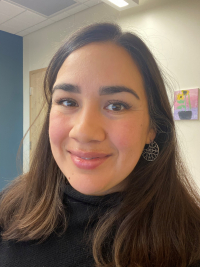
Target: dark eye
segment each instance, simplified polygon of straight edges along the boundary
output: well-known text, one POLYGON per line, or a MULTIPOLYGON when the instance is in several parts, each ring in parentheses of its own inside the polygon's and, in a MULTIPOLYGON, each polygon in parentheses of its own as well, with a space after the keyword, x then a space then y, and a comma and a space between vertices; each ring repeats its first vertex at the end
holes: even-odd
POLYGON ((111 104, 107 107, 109 110, 116 111, 120 111, 124 109, 124 106, 121 104, 111 104))
POLYGON ((76 103, 77 102, 71 99, 61 99, 55 102, 60 105, 62 105, 68 107, 75 107, 79 105, 76 103))
POLYGON ((77 106, 76 102, 68 100, 64 100, 66 101, 63 101, 63 105, 68 106, 77 106))
POLYGON ((117 102, 113 103, 115 102, 112 103, 109 101, 110 104, 107 106, 107 109, 113 111, 118 111, 127 110, 131 108, 131 106, 129 104, 121 102, 117 102))

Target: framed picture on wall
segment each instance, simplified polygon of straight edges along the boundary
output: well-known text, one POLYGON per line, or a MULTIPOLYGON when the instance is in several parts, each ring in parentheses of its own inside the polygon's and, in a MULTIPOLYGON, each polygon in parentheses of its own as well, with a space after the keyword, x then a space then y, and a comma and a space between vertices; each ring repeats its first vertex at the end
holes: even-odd
POLYGON ((174 96, 174 120, 198 120, 198 108, 199 98, 198 100, 199 94, 199 89, 197 88, 195 89, 188 89, 177 91, 175 91, 174 96))

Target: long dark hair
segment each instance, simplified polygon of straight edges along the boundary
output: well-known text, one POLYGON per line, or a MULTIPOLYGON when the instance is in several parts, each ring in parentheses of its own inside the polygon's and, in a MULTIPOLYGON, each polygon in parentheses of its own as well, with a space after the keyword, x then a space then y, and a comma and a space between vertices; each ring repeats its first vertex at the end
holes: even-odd
POLYGON ((93 240, 93 254, 97 266, 122 267, 128 266, 185 267, 200 259, 200 219, 199 196, 179 156, 174 124, 171 109, 162 75, 156 62, 150 51, 141 39, 132 33, 122 31, 118 25, 107 23, 101 23, 88 26, 73 34, 62 46, 54 56, 47 69, 44 82, 44 87, 48 108, 46 117, 29 172, 19 177, 8 187, 3 192, 0 208, 0 225, 3 229, 2 236, 3 240, 13 239, 20 241, 24 241, 36 239, 42 242, 59 226, 61 235, 67 228, 66 213, 63 204, 63 189, 66 183, 66 179, 56 164, 51 151, 48 133, 49 123, 49 114, 51 107, 52 88, 60 68, 70 53, 88 44, 96 42, 112 42, 124 48, 130 55, 138 67, 143 78, 146 92, 151 123, 157 134, 155 140, 160 148, 159 157, 153 162, 147 162, 141 157, 138 163, 129 176, 127 187, 122 194, 122 202, 117 206, 112 208, 110 213, 101 218, 94 231, 93 240), (105 254, 105 248, 109 245, 109 252, 105 254))

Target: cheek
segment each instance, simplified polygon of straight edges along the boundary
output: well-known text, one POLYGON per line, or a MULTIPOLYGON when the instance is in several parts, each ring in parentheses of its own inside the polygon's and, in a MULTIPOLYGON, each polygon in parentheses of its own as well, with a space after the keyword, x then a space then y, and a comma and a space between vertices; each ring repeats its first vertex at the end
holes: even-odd
POLYGON ((132 145, 133 139, 133 132, 129 132, 131 131, 126 128, 122 128, 124 129, 121 129, 115 137, 114 139, 117 146, 120 150, 127 150, 125 149, 130 148, 131 143, 132 145))
POLYGON ((147 129, 146 128, 142 122, 141 124, 141 120, 131 119, 124 121, 117 124, 115 129, 113 128, 111 140, 113 140, 113 142, 120 151, 125 151, 130 152, 136 149, 140 149, 139 150, 143 149, 145 143, 146 137, 145 139, 147 129))
POLYGON ((67 128, 68 122, 67 124, 66 118, 65 116, 65 120, 63 115, 58 112, 52 110, 50 114, 49 127, 49 135, 51 144, 53 144, 57 146, 59 146, 62 141, 66 138, 66 134, 67 136, 69 131, 67 128))

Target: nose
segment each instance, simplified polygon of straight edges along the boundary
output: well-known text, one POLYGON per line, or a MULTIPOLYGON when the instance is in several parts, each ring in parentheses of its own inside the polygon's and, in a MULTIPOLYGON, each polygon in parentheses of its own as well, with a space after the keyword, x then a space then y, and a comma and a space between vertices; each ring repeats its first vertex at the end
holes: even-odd
POLYGON ((87 143, 92 141, 96 141, 100 142, 104 141, 106 137, 106 133, 104 128, 102 116, 104 116, 98 111, 93 109, 89 109, 87 110, 83 110, 78 113, 74 118, 72 127, 69 133, 69 137, 74 139, 80 143, 87 143))

